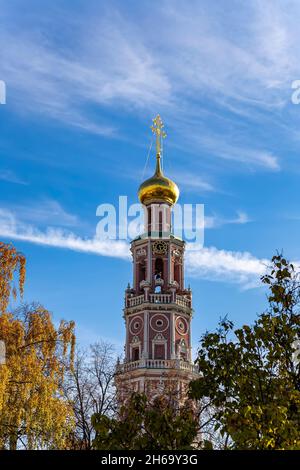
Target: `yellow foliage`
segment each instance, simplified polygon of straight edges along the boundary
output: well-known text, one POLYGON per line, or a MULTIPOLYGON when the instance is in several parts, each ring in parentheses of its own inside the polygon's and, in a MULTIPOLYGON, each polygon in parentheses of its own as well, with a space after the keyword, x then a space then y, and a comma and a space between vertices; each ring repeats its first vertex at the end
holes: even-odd
POLYGON ((19 290, 21 297, 23 294, 25 280, 26 268, 26 260, 24 256, 20 253, 10 244, 5 244, 2 242, 0 242, 0 313, 5 311, 8 305, 9 300, 11 292, 13 293, 13 297, 16 298, 17 292, 15 287, 12 288, 12 283, 14 276, 15 272, 18 271, 19 277, 19 290))
POLYGON ((19 273, 19 291, 22 296, 25 279, 25 258, 13 247, 0 242, 0 341, 4 341, 6 352, 5 364, 0 365, 0 449, 14 449, 21 445, 29 449, 42 448, 64 448, 69 435, 74 425, 74 419, 71 404, 66 401, 63 395, 62 387, 65 370, 72 365, 75 341, 74 323, 62 321, 57 329, 53 323, 50 313, 40 305, 25 307, 17 313, 13 314, 6 311, 11 293, 17 295, 12 285, 15 272, 19 273))
POLYGON ((6 347, 6 364, 0 367, 0 448, 15 448, 20 439, 29 448, 63 448, 67 437, 73 425, 73 419, 71 405, 64 400, 61 387, 64 373, 66 368, 68 349, 72 350, 74 346, 74 323, 62 323, 57 331, 53 324, 49 312, 42 307, 38 306, 32 310, 26 311, 22 319, 16 318, 11 313, 4 313, 0 315, 0 339, 5 341, 6 347))

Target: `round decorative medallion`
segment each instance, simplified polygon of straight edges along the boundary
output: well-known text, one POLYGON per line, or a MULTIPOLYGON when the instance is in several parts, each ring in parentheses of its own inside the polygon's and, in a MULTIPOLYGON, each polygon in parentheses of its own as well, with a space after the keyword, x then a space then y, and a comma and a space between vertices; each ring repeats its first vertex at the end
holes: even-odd
POLYGON ((158 254, 166 254, 168 249, 168 245, 167 242, 161 240, 157 240, 153 245, 153 253, 158 254))
POLYGON ((177 317, 175 325, 176 329, 177 332, 181 335, 185 335, 188 331, 188 324, 186 320, 182 317, 177 317))
POLYGON ((169 326, 169 321, 167 316, 163 314, 156 314, 152 316, 150 321, 150 325, 153 331, 158 332, 162 332, 166 330, 169 326))
POLYGON ((136 316, 130 321, 129 326, 129 330, 132 335, 136 335, 139 334, 143 327, 143 320, 140 316, 136 316))

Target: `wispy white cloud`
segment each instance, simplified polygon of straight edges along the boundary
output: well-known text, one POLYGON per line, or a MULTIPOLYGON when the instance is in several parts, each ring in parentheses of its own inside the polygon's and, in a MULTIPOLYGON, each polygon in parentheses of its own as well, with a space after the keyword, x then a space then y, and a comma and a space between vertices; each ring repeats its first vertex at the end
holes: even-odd
POLYGON ((12 97, 7 101, 11 108, 22 114, 26 111, 34 114, 38 114, 102 135, 113 135, 114 128, 105 124, 101 125, 86 117, 83 111, 79 109, 78 103, 82 103, 87 86, 91 86, 88 79, 89 71, 74 60, 67 59, 39 42, 37 38, 16 36, 3 29, 0 35, 0 44, 4 55, 0 69, 12 97))
MULTIPOLYGON (((198 209, 202 209, 197 215, 197 222, 200 227, 206 229, 212 229, 219 228, 225 225, 241 225, 246 224, 252 221, 245 211, 237 211, 235 215, 231 217, 225 217, 217 214, 205 215, 205 207, 204 205, 198 209)), ((185 230, 195 230, 195 219, 197 210, 194 205, 190 204, 185 204, 183 207, 183 213, 184 219, 183 221, 185 230)))
POLYGON ((107 256, 125 259, 129 259, 130 255, 129 246, 126 242, 110 240, 101 240, 94 238, 89 239, 82 238, 69 231, 58 228, 49 227, 43 231, 32 225, 18 221, 12 212, 5 210, 0 210, 0 235, 3 237, 32 243, 47 246, 59 248, 63 248, 75 251, 95 254, 103 256, 107 256))
POLYGON ((260 278, 266 271, 270 263, 267 259, 259 259, 247 252, 239 252, 220 250, 214 247, 203 248, 196 251, 191 251, 187 250, 186 255, 186 264, 188 272, 191 276, 200 277, 208 280, 234 282, 239 284, 246 288, 258 287, 260 278))
MULTIPOLYGON (((199 247, 196 251, 194 246, 192 250, 187 249, 186 254, 186 265, 187 273, 200 279, 208 279, 212 281, 229 282, 234 282, 246 288, 258 287, 259 283, 259 278, 266 270, 269 261, 263 259, 259 259, 246 252, 239 252, 220 250, 214 247, 199 247)), ((71 232, 56 228, 49 227, 42 231, 31 225, 18 222, 11 212, 2 210, 0 213, 0 236, 10 239, 23 241, 40 245, 71 250, 74 251, 127 260, 131 259, 129 245, 126 241, 116 240, 100 240, 96 238, 83 238, 78 236, 71 232)))
POLYGON ((139 107, 163 104, 168 96, 170 87, 167 77, 157 64, 152 54, 135 34, 133 24, 129 32, 128 26, 118 15, 110 19, 99 16, 98 21, 93 21, 89 16, 82 20, 83 25, 82 36, 75 51, 66 47, 59 47, 47 37, 47 39, 37 30, 16 33, 8 26, 0 31, 0 46, 3 53, 0 70, 11 92, 10 106, 15 106, 20 113, 26 110, 32 113, 38 113, 94 133, 110 136, 114 135, 116 131, 115 125, 101 123, 89 114, 87 106, 106 106, 113 105, 118 106, 120 102, 139 107))
MULTIPOLYGON (((75 37, 58 47, 50 27, 43 32, 32 20, 30 27, 15 29, 7 14, 0 36, 2 56, 0 71, 10 91, 10 106, 14 106, 21 112, 38 113, 91 132, 114 137, 118 132, 114 124, 99 119, 99 113, 91 113, 89 108, 101 110, 112 108, 147 113, 159 108, 178 129, 192 136, 200 134, 193 129, 193 122, 205 112, 212 115, 210 120, 202 119, 200 132, 215 139, 212 130, 217 118, 223 119, 223 126, 219 141, 221 145, 210 145, 215 154, 223 158, 272 170, 279 170, 278 156, 256 143, 255 148, 237 143, 232 146, 227 130, 239 125, 239 120, 223 112, 225 107, 232 115, 246 115, 248 119, 261 120, 260 110, 267 112, 281 108, 289 99, 289 81, 299 74, 299 55, 296 47, 299 37, 297 18, 300 8, 297 2, 291 0, 289 8, 279 1, 265 2, 257 1, 227 10, 210 2, 187 2, 171 0, 154 5, 155 26, 142 14, 137 19, 138 11, 127 14, 121 5, 111 5, 109 14, 105 8, 91 11, 87 8, 79 19, 75 9, 68 17, 63 13, 48 18, 48 27, 52 23, 73 26, 72 31, 76 31, 75 37), (243 29, 230 27, 242 23, 243 29), (294 10, 294 15, 286 14, 294 10)), ((194 189, 211 191, 210 182, 198 181, 194 189)), ((12 9, 14 21, 17 12, 12 9)))
POLYGON ((204 149, 206 149, 209 153, 225 160, 230 160, 244 164, 250 167, 262 167, 272 171, 278 171, 280 168, 280 160, 278 156, 273 154, 267 150, 259 148, 253 145, 248 147, 239 143, 231 142, 226 141, 222 136, 214 133, 207 135, 200 136, 195 133, 192 136, 191 140, 204 149))
POLYGON ((66 211, 58 201, 52 199, 46 198, 41 200, 35 201, 31 200, 26 203, 15 204, 12 206, 8 205, 5 209, 0 209, 2 215, 6 213, 11 214, 16 220, 28 223, 35 223, 41 226, 50 225, 66 227, 71 227, 78 226, 80 223, 78 216, 66 211))
POLYGON ((195 175, 195 173, 185 170, 180 172, 178 171, 174 172, 173 170, 171 177, 176 181, 180 182, 180 186, 184 191, 196 193, 211 192, 217 191, 217 189, 211 182, 199 175, 195 175))
POLYGON ((251 222, 251 220, 245 212, 239 211, 238 210, 236 217, 230 218, 226 218, 216 215, 209 216, 205 216, 205 220, 204 224, 206 229, 217 228, 221 227, 221 226, 234 224, 240 225, 245 224, 251 222))
POLYGON ((248 164, 248 165, 265 167, 271 170, 279 170, 280 166, 278 162, 278 157, 274 155, 270 152, 258 149, 257 150, 248 148, 233 147, 229 147, 224 144, 223 148, 219 148, 215 153, 222 158, 236 161, 248 164))
POLYGON ((226 99, 237 107, 247 107, 276 108, 288 100, 288 96, 283 100, 283 92, 291 76, 300 69, 296 61, 298 53, 293 46, 299 34, 296 17, 300 10, 298 1, 284 2, 267 0, 241 4, 237 2, 237 8, 225 9, 220 5, 213 5, 209 2, 187 4, 183 1, 175 2, 171 1, 165 2, 166 7, 163 13, 166 20, 166 25, 162 32, 162 40, 169 45, 173 44, 177 51, 176 57, 171 54, 166 54, 165 59, 171 71, 175 71, 185 85, 190 87, 194 90, 198 89, 201 94, 208 92, 226 106, 226 99), (242 22, 243 28, 231 27, 242 22), (171 24, 176 24, 176 28, 172 28, 171 24))
POLYGON ((28 185, 29 183, 24 180, 14 173, 13 171, 4 169, 2 170, 0 170, 0 180, 16 184, 24 185, 28 185))

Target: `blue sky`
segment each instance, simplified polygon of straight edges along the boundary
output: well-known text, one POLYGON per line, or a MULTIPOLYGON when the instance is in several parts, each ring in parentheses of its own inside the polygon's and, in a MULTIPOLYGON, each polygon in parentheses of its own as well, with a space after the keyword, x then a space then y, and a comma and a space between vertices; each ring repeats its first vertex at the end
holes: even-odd
MULTIPOLYGON (((164 145, 164 166, 166 174, 177 182, 181 190, 181 202, 205 204, 206 224, 204 249, 186 258, 187 281, 193 289, 195 314, 193 324, 194 345, 205 330, 214 328, 220 316, 226 314, 238 324, 252 321, 265 306, 265 293, 258 281, 274 251, 283 249, 287 257, 298 263, 300 214, 299 201, 300 107, 291 102, 292 82, 300 78, 299 26, 300 4, 296 1, 153 1, 47 1, 0 1, 0 79, 6 82, 8 103, 0 106, 0 238, 12 242, 26 255, 28 262, 25 301, 38 300, 53 312, 55 319, 63 318, 76 320, 78 340, 84 345, 104 337, 122 348, 124 336, 122 313, 124 289, 132 277, 126 244, 101 244, 95 240, 97 206, 102 203, 117 203, 119 195, 127 195, 131 203, 137 202, 137 189, 141 181, 151 136, 150 121, 159 112, 163 118, 168 135, 164 145)), ((152 155, 144 177, 150 175, 155 163, 152 155)))

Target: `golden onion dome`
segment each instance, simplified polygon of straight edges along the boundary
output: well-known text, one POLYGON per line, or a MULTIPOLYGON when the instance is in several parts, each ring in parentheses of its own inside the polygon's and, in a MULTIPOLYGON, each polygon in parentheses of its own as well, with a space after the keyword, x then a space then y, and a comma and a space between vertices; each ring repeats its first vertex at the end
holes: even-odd
POLYGON ((179 189, 175 182, 164 176, 161 168, 160 161, 160 154, 157 154, 157 161, 155 174, 150 178, 143 182, 140 186, 138 192, 138 196, 141 203, 147 205, 151 203, 158 202, 163 202, 172 205, 174 205, 178 199, 179 195, 179 189))
POLYGON ((158 114, 154 120, 153 118, 153 126, 151 126, 152 131, 156 136, 156 170, 153 176, 142 183, 139 188, 138 192, 138 196, 141 203, 147 205, 156 202, 163 202, 171 205, 175 204, 179 196, 179 189, 175 182, 164 176, 161 167, 161 139, 167 135, 163 130, 164 125, 159 115, 158 114))

